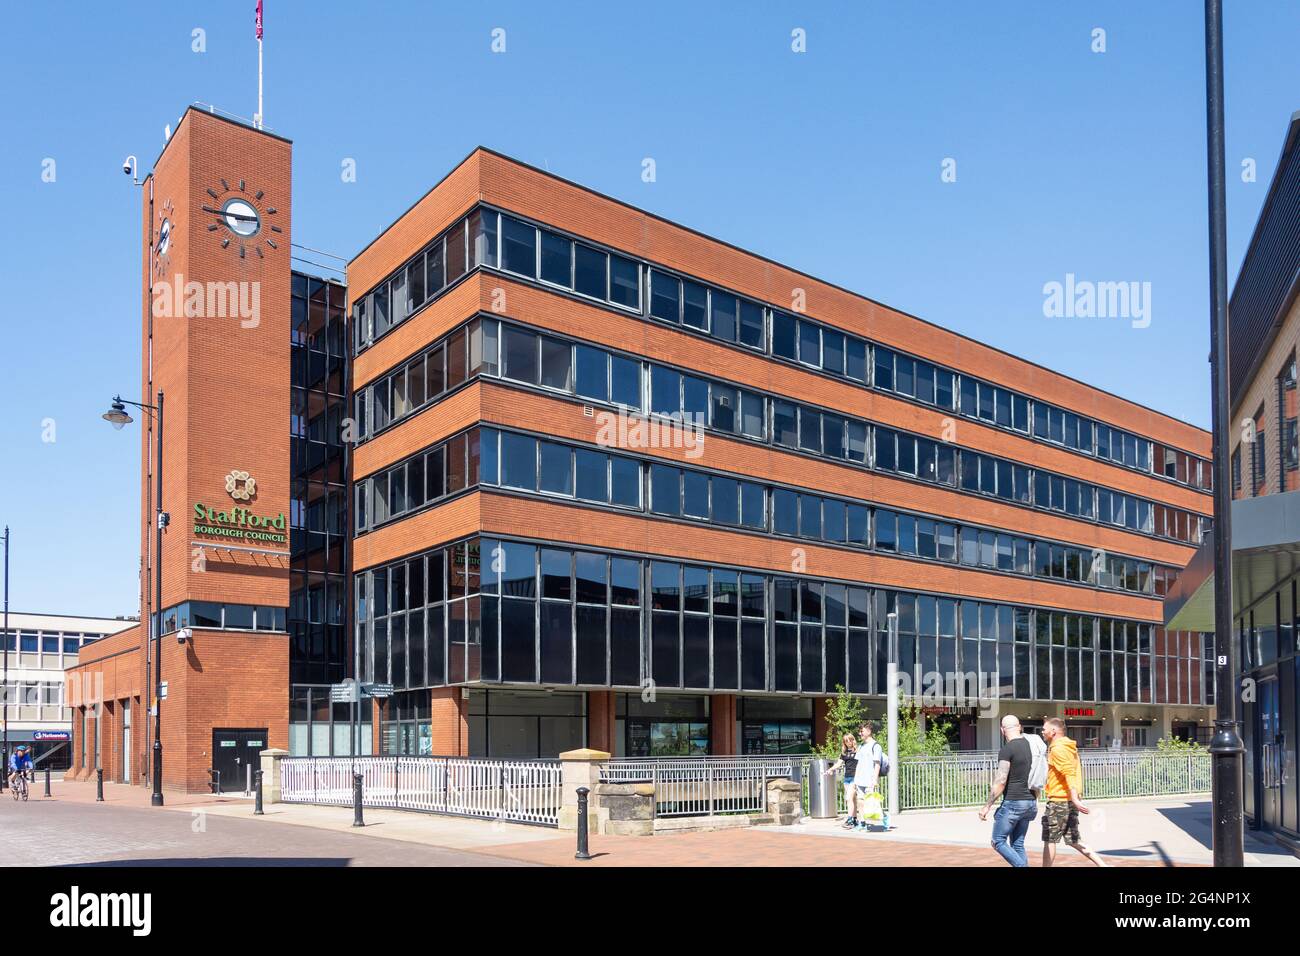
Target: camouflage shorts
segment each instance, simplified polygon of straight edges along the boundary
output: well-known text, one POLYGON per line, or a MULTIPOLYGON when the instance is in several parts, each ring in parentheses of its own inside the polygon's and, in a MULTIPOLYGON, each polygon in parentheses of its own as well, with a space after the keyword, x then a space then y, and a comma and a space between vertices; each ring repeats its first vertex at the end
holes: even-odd
POLYGON ((1081 843, 1079 831, 1079 813, 1073 802, 1053 800, 1047 802, 1042 819, 1042 838, 1044 843, 1056 844, 1064 840, 1068 844, 1081 843))

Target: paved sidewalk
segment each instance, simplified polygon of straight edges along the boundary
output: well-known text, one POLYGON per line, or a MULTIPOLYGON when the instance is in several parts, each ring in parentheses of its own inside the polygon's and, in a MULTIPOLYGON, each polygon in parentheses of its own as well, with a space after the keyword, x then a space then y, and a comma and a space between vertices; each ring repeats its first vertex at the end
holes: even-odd
MULTIPOLYGON (((1179 865, 1212 865, 1210 800, 1206 796, 1173 798, 1169 797, 1090 802, 1091 813, 1080 816, 1082 841, 1111 861, 1142 861, 1179 865)), ((957 810, 905 813, 896 819, 893 831, 848 832, 842 828, 839 821, 805 819, 804 824, 778 831, 877 843, 914 842, 969 847, 989 847, 993 823, 993 810, 986 823, 979 820, 976 808, 957 810)), ((1267 837, 1260 837, 1247 828, 1245 835, 1245 861, 1248 866, 1300 866, 1300 859, 1267 837)), ((1041 816, 1032 822, 1025 841, 1026 853, 1033 860, 1039 860, 1042 851, 1041 816)), ((1058 853, 1058 860, 1078 855, 1064 845, 1058 853)))
MULTIPOLYGON (((163 810, 252 820, 258 823, 284 824, 415 843, 430 847, 471 850, 490 846, 555 840, 557 831, 549 828, 477 819, 403 811, 366 808, 363 813, 364 827, 354 829, 352 807, 276 803, 264 805, 264 816, 253 816, 254 800, 235 795, 182 794, 166 791, 163 810)), ((88 803, 98 806, 150 807, 150 792, 144 788, 125 785, 105 786, 105 802, 96 804, 94 784, 72 782, 52 785, 52 798, 67 802, 88 803)))
MULTIPOLYGON (((253 801, 242 797, 166 793, 164 810, 178 815, 237 818, 250 826, 308 828, 356 838, 417 844, 425 848, 472 853, 494 860, 548 865, 681 867, 686 866, 1006 866, 989 844, 992 822, 981 823, 973 810, 903 814, 895 831, 858 833, 842 830, 838 821, 810 820, 795 826, 662 834, 652 837, 591 837, 592 862, 575 861, 576 834, 542 827, 403 811, 366 809, 364 828, 353 828, 351 808, 268 803, 264 817, 253 816, 253 801)), ((1083 820, 1083 839, 1115 866, 1181 866, 1209 865, 1209 803, 1205 798, 1166 799, 1093 804, 1094 812, 1083 820)), ((94 808, 148 808, 150 794, 144 788, 105 785, 105 804, 96 804, 94 784, 70 783, 53 786, 54 801, 67 805, 89 803, 82 818, 94 826, 94 808)), ((1300 865, 1294 856, 1247 833, 1247 865, 1300 865)), ((1032 866, 1039 866, 1042 852, 1037 820, 1025 842, 1032 866)), ((1065 847, 1058 856, 1058 866, 1092 865, 1065 847)))

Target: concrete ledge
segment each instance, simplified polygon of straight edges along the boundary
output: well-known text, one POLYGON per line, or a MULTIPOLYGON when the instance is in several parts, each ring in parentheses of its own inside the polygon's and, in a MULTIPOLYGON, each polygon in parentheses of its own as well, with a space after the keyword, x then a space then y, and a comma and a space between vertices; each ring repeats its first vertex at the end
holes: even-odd
POLYGON ((681 832, 746 828, 752 825, 753 816, 746 814, 729 815, 672 817, 659 817, 653 820, 655 833, 666 832, 681 832))

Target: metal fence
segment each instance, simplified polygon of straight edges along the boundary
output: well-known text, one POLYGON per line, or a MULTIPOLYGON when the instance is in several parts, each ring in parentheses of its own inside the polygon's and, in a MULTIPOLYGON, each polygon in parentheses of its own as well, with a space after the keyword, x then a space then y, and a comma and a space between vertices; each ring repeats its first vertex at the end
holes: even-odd
POLYGON ((561 766, 558 760, 512 761, 422 756, 366 756, 358 757, 289 757, 281 759, 281 798, 284 802, 347 805, 352 803, 352 774, 361 773, 364 807, 401 809, 557 826, 561 797, 561 766))
POLYGON ((642 758, 611 760, 601 765, 601 783, 650 782, 655 788, 655 815, 660 816, 693 816, 756 813, 765 811, 768 780, 792 775, 794 765, 790 757, 735 757, 642 758))
MULTIPOLYGON (((767 781, 781 776, 802 781, 805 810, 808 806, 808 780, 812 754, 744 756, 721 758, 640 758, 611 760, 602 765, 601 778, 604 782, 650 781, 656 785, 656 810, 661 816, 760 811, 767 781)), ((1080 753, 1086 799, 1097 799, 1201 793, 1210 791, 1210 758, 1208 753, 1163 753, 1153 750, 1122 752, 1080 753)), ((898 770, 899 802, 903 810, 940 809, 979 806, 986 800, 997 769, 996 751, 964 751, 933 757, 902 758, 898 770)), ((846 811, 841 781, 825 781, 835 788, 838 811, 846 811)), ((889 811, 887 787, 882 783, 880 796, 889 811)))
MULTIPOLYGON (((1154 750, 1122 753, 1080 753, 1084 799, 1097 799, 1201 793, 1210 791, 1210 757, 1208 753, 1161 753, 1154 750)), ((913 757, 900 759, 898 787, 900 805, 903 810, 937 809, 979 806, 986 800, 997 769, 997 754, 992 752, 960 752, 936 757, 913 757)), ((837 800, 841 813, 845 809, 842 792, 837 800)), ((887 801, 887 786, 881 786, 882 796, 887 801)))

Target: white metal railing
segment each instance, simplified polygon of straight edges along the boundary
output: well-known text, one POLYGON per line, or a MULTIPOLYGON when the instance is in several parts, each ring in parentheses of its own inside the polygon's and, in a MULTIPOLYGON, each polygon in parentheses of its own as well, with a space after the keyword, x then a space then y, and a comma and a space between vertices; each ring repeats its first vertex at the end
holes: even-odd
MULTIPOLYGON (((1162 753, 1155 751, 1085 753, 1080 754, 1084 799, 1102 799, 1199 793, 1210 791, 1210 758, 1208 752, 1188 753, 1162 753)), ((986 799, 997 769, 997 753, 955 753, 937 757, 914 757, 901 759, 899 769, 899 800, 902 810, 955 808, 981 805, 986 799)))
MULTIPOLYGON (((602 782, 653 782, 656 787, 656 809, 662 815, 672 815, 762 811, 755 786, 765 790, 767 780, 785 776, 803 780, 805 799, 811 754, 720 757, 625 758, 608 761, 601 766, 602 782), (738 810, 741 804, 754 810, 738 810)), ((1210 791, 1210 758, 1207 752, 1165 753, 1154 750, 1080 752, 1085 798, 1101 799, 1198 793, 1210 791)), ((960 751, 933 757, 910 757, 899 760, 899 800, 902 810, 956 808, 983 804, 998 768, 996 751, 960 751)), ((836 789, 839 812, 846 810, 839 780, 825 782, 836 789)), ((882 784, 881 794, 887 804, 887 787, 882 784)))
POLYGON ((561 802, 561 769, 559 761, 512 761, 422 756, 363 756, 359 757, 288 757, 281 760, 281 799, 288 803, 311 803, 333 805, 352 805, 353 773, 362 775, 362 803, 363 807, 402 809, 556 826, 561 802))

